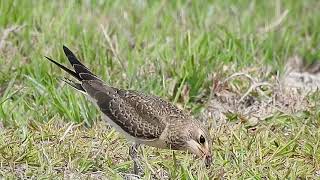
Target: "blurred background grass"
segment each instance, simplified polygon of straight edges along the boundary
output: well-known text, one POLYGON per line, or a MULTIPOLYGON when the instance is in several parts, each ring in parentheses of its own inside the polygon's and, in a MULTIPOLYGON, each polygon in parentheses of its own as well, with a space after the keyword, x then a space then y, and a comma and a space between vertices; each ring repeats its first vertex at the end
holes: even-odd
POLYGON ((24 137, 30 135, 27 126, 30 121, 47 122, 54 118, 64 120, 61 122, 83 122, 87 126, 92 126, 93 121, 101 119, 98 112, 81 94, 77 93, 71 88, 62 85, 58 78, 62 76, 62 71, 45 61, 44 56, 49 56, 63 63, 67 63, 62 50, 62 45, 68 46, 94 72, 107 82, 116 87, 134 89, 154 94, 175 102, 179 101, 181 93, 178 89, 184 85, 190 87, 189 99, 181 105, 197 114, 204 107, 200 99, 208 96, 212 82, 209 77, 215 72, 219 72, 224 65, 240 68, 251 66, 271 66, 275 72, 282 71, 286 60, 293 55, 298 55, 310 63, 319 59, 320 4, 319 0, 298 1, 294 0, 282 1, 278 0, 264 1, 251 0, 235 1, 231 0, 199 1, 171 1, 167 0, 155 1, 104 1, 100 0, 68 1, 33 1, 13 0, 0 2, 0 119, 5 126, 19 129, 24 137))

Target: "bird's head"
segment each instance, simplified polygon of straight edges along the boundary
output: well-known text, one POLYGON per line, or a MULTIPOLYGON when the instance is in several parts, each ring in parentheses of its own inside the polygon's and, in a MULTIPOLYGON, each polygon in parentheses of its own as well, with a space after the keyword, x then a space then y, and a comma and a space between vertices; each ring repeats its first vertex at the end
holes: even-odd
MULTIPOLYGON (((175 141, 174 146, 171 145, 171 148, 180 150, 184 150, 190 152, 203 159, 204 159, 206 166, 208 167, 210 166, 212 162, 211 149, 211 143, 212 141, 209 135, 208 130, 201 122, 192 120, 191 122, 185 123, 185 120, 183 124, 183 126, 179 126, 179 128, 175 129, 175 134, 179 134, 180 135, 174 137, 175 141)), ((183 122, 182 119, 181 122, 183 122)))
POLYGON ((168 144, 171 149, 187 151, 192 153, 201 158, 205 161, 205 165, 208 167, 212 164, 211 148, 212 140, 209 135, 208 128, 201 122, 194 119, 188 119, 190 120, 182 119, 178 118, 180 117, 175 117, 171 116, 172 123, 168 130, 170 132, 168 137, 170 143, 168 144))
POLYGON ((209 167, 212 161, 211 149, 211 145, 212 141, 209 135, 208 130, 202 123, 198 122, 190 126, 189 124, 189 138, 187 138, 186 142, 186 146, 187 150, 193 153, 199 157, 204 159, 206 166, 209 167))

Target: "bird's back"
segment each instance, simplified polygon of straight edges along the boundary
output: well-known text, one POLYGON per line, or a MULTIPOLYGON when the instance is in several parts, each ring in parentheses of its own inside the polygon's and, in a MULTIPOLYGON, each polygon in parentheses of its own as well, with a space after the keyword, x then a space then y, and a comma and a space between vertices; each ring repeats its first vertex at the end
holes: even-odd
POLYGON ((106 84, 89 70, 86 66, 84 66, 68 48, 64 47, 64 51, 69 61, 73 67, 74 71, 71 70, 49 58, 48 59, 70 74, 80 81, 80 83, 75 82, 70 80, 66 82, 78 90, 87 94, 97 105, 104 115, 108 117, 110 123, 133 139, 137 139, 141 141, 154 141, 160 138, 160 137, 174 118, 170 118, 173 116, 179 119, 184 119, 188 120, 190 116, 172 104, 158 97, 131 90, 125 90, 112 87, 106 84))

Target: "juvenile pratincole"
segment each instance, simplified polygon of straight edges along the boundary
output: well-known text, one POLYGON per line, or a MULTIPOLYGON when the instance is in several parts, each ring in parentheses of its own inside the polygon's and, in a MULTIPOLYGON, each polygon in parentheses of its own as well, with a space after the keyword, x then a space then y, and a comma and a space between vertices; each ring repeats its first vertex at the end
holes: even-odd
POLYGON ((116 88, 106 84, 79 61, 76 57, 67 47, 63 46, 63 50, 74 70, 71 70, 50 58, 46 57, 49 60, 71 75, 79 81, 75 82, 65 78, 65 82, 80 91, 86 94, 98 107, 101 110, 106 121, 133 142, 129 152, 134 164, 134 173, 139 174, 141 170, 141 167, 137 157, 137 148, 140 144, 144 144, 158 148, 187 151, 191 152, 204 159, 206 165, 208 168, 212 161, 211 154, 211 139, 209 135, 208 130, 201 122, 195 119, 190 115, 170 103, 165 101, 158 97, 131 90, 125 90, 116 88))

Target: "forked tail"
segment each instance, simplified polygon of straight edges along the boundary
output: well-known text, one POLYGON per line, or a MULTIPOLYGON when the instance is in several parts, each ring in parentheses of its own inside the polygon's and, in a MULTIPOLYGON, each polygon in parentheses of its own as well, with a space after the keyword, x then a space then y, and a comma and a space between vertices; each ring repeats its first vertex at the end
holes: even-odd
MULTIPOLYGON (((52 59, 46 56, 45 57, 50 61, 72 76, 74 77, 81 82, 85 80, 101 80, 93 74, 87 67, 80 62, 71 50, 70 50, 65 46, 63 46, 63 50, 74 70, 74 71, 66 67, 52 59)), ((64 79, 65 82, 78 90, 85 92, 85 91, 82 86, 81 83, 78 83, 67 78, 64 79)))

